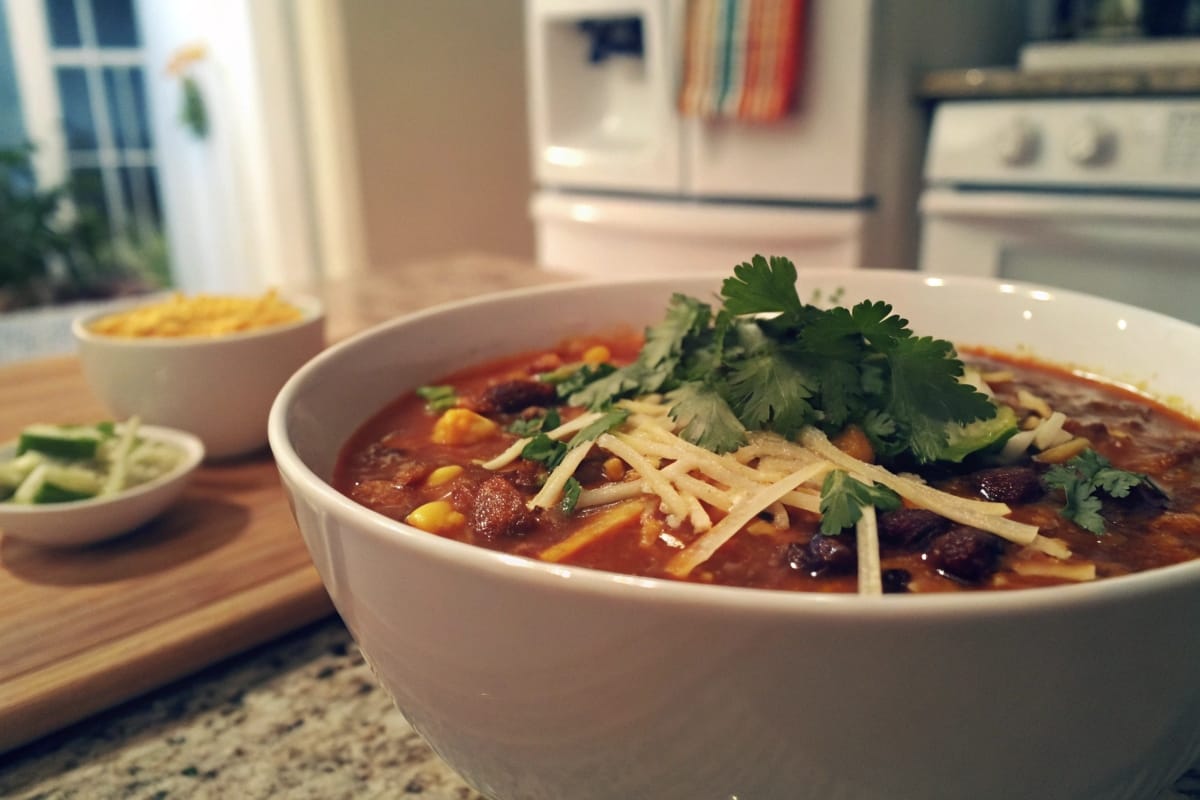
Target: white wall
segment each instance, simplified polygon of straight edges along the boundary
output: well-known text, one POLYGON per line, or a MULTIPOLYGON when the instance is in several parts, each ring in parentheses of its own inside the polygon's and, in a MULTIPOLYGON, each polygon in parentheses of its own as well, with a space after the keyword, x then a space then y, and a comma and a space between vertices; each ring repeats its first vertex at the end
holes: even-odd
POLYGON ((451 252, 479 251, 532 259, 534 238, 527 210, 531 191, 526 121, 522 0, 341 0, 352 120, 367 261, 375 268, 451 252))

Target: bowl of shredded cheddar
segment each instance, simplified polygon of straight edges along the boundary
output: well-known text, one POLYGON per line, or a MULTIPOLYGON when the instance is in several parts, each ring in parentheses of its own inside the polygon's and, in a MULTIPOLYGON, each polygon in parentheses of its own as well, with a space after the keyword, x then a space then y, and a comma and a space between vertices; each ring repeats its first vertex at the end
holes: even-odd
POLYGON ((286 296, 273 290, 254 296, 178 293, 144 298, 135 303, 93 312, 75 319, 72 328, 88 385, 113 414, 119 417, 137 416, 148 423, 188 431, 203 440, 209 458, 227 458, 248 454, 266 446, 266 420, 272 400, 291 374, 324 347, 324 312, 315 298, 286 296))

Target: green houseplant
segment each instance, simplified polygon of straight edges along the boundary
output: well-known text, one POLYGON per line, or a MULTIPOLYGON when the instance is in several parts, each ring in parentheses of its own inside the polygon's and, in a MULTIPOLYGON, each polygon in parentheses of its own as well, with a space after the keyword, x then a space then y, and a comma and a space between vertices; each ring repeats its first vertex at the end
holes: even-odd
POLYGON ((91 209, 71 203, 71 185, 45 189, 35 186, 30 161, 31 147, 0 149, 0 312, 22 308, 118 296, 163 287, 170 284, 165 243, 159 231, 134 237, 112 229, 91 209))

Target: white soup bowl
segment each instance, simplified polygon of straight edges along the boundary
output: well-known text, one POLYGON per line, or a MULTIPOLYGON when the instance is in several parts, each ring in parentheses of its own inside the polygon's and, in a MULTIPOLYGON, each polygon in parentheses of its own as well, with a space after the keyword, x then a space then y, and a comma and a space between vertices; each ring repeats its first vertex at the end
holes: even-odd
MULTIPOLYGON (((662 279, 520 291, 426 311, 379 326, 330 349, 299 370, 276 399, 269 425, 271 445, 299 526, 326 588, 377 676, 411 724, 468 782, 497 800, 618 798, 875 800, 1151 799, 1200 755, 1200 561, 1083 585, 1017 591, 881 597, 810 595, 649 580, 509 556, 434 536, 357 505, 329 484, 340 448, 360 424, 401 393, 467 365, 622 323, 657 323, 672 292, 712 298, 719 277, 662 279)), ((846 305, 865 298, 887 301, 921 333, 1079 366, 1200 408, 1200 328, 1143 310, 1067 292, 988 280, 894 272, 801 270, 799 293, 842 291, 846 305)))

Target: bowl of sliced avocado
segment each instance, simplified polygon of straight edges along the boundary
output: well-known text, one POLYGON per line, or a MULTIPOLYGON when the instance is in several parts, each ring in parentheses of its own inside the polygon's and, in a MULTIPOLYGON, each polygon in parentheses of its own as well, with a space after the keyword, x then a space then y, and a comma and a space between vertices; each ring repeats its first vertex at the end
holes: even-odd
POLYGON ((143 425, 136 417, 122 422, 105 421, 93 424, 32 423, 21 430, 16 440, 0 445, 0 535, 44 546, 59 547, 85 545, 127 533, 160 514, 177 499, 206 453, 202 442, 193 434, 159 426, 143 425))

